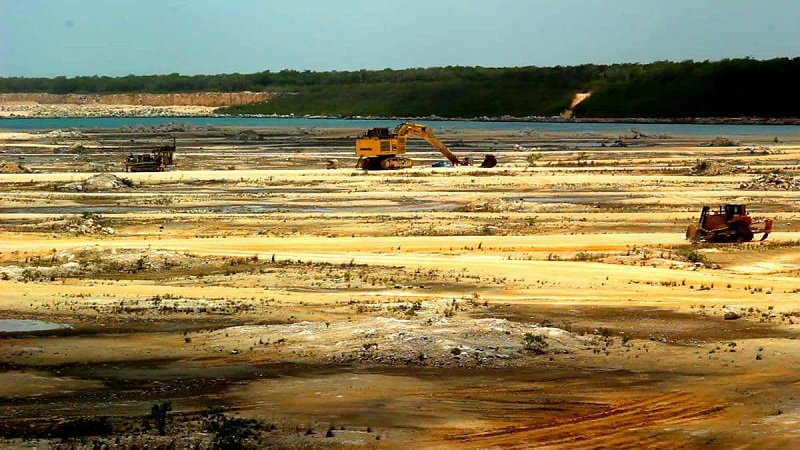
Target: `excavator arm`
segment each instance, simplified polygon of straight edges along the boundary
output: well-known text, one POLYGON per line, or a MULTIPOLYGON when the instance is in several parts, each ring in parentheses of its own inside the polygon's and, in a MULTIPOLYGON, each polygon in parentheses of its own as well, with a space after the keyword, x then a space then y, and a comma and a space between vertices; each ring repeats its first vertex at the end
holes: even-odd
POLYGON ((395 128, 393 132, 400 137, 411 135, 421 137, 438 150, 454 165, 466 165, 466 162, 458 158, 442 141, 435 137, 428 126, 414 123, 402 123, 395 128))

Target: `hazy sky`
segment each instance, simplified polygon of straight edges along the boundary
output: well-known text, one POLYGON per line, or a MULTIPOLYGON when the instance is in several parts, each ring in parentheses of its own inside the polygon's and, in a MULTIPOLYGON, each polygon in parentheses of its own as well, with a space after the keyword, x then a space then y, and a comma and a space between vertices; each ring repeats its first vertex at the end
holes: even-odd
POLYGON ((0 76, 51 76, 151 74, 250 73, 265 70, 346 70, 446 66, 544 66, 665 60, 701 60, 751 56, 758 59, 800 56, 800 0, 225 0, 0 0, 0 76))

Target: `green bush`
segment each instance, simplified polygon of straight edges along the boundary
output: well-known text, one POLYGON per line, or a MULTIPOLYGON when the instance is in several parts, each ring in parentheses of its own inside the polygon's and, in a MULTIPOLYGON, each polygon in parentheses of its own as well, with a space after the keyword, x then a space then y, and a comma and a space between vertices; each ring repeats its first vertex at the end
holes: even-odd
POLYGON ((536 354, 544 354, 549 346, 548 342, 547 342, 545 337, 541 335, 537 335, 530 333, 526 333, 523 338, 523 346, 526 350, 531 351, 536 354))

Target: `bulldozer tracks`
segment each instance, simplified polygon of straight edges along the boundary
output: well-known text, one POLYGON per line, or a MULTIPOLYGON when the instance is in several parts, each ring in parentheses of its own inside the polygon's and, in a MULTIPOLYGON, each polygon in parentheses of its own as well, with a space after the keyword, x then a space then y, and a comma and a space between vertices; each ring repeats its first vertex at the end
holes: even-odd
POLYGON ((563 419, 542 423, 506 427, 482 432, 449 436, 447 440, 455 444, 460 448, 501 448, 506 449, 521 448, 616 448, 682 448, 681 442, 664 442, 663 436, 659 436, 658 429, 708 417, 724 409, 721 405, 712 406, 700 400, 691 393, 669 393, 649 398, 644 398, 614 406, 610 406, 603 411, 568 419, 563 419))

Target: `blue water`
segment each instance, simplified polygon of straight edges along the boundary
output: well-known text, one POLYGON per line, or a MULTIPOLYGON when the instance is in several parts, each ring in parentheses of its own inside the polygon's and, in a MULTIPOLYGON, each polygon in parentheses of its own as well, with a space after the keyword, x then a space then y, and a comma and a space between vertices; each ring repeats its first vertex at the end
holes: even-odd
POLYGON ((51 330, 65 328, 71 328, 70 325, 30 319, 0 319, 0 333, 7 333, 22 332, 51 330))
MULTIPOLYGON (((400 120, 327 119, 303 118, 204 117, 154 117, 138 118, 132 117, 110 118, 33 118, 29 119, 9 118, 0 118, 0 130, 46 130, 78 128, 83 129, 109 129, 125 127, 152 126, 173 122, 186 123, 199 126, 256 128, 261 127, 344 128, 366 129, 374 127, 394 127, 400 120)), ((517 122, 445 121, 420 120, 426 124, 435 128, 493 130, 516 130, 531 129, 542 132, 557 131, 576 133, 609 132, 626 132, 634 127, 644 133, 673 135, 680 134, 716 135, 760 135, 777 136, 793 134, 800 134, 800 125, 712 125, 690 124, 641 124, 619 123, 565 123, 517 122)))

